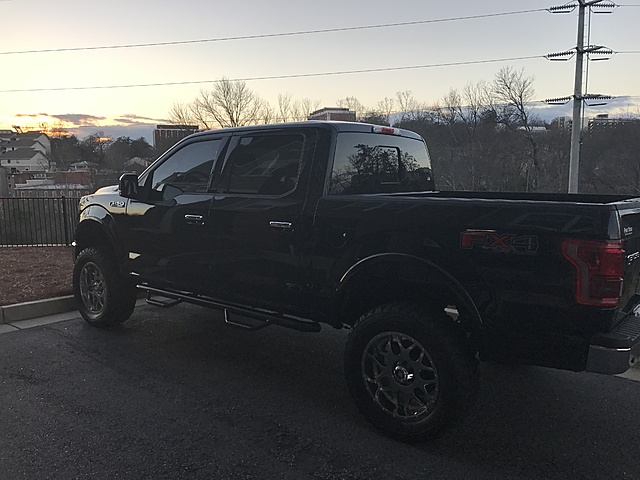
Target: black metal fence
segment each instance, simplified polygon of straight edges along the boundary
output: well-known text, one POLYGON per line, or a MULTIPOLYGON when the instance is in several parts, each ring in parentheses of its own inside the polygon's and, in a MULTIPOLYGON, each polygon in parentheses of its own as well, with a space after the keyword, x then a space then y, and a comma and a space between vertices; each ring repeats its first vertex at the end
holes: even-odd
POLYGON ((61 198, 0 198, 0 246, 49 246, 70 245, 73 240, 74 231, 78 221, 78 206, 79 198, 61 198))

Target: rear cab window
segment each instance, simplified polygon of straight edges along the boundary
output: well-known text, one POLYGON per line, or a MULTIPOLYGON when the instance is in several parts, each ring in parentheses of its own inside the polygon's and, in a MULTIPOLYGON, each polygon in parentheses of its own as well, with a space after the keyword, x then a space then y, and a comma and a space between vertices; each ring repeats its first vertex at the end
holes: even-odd
POLYGON ((366 194, 423 191, 433 191, 435 187, 431 171, 431 165, 426 146, 422 140, 393 135, 358 132, 339 132, 336 147, 328 194, 333 195, 366 194))

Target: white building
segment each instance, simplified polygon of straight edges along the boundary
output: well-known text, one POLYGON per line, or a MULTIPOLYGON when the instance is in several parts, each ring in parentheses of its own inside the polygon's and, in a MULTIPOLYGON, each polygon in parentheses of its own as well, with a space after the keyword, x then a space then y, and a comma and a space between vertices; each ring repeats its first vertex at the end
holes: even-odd
POLYGON ((8 172, 12 174, 35 171, 46 171, 49 167, 49 158, 43 153, 37 150, 28 147, 26 148, 19 148, 0 153, 0 166, 6 168, 8 172))
POLYGON ((50 167, 51 143, 47 135, 37 132, 18 133, 7 130, 0 130, 0 167, 4 167, 9 174, 38 171, 42 172, 47 171, 50 167))

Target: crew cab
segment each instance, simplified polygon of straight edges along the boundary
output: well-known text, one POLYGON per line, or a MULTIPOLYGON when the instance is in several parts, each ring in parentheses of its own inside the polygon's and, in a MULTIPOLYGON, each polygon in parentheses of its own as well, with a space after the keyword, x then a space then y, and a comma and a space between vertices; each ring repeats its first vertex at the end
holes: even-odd
POLYGON ((351 329, 345 352, 345 377, 352 396, 364 416, 383 432, 407 442, 428 439, 468 410, 478 385, 478 360, 512 362, 572 370, 614 374, 626 371, 640 356, 640 199, 619 195, 446 192, 436 190, 426 143, 418 134, 395 128, 348 122, 306 122, 205 131, 188 136, 165 153, 141 175, 124 174, 118 186, 106 187, 80 199, 81 214, 75 237, 74 291, 81 314, 91 326, 112 327, 128 320, 141 290, 149 303, 163 308, 187 302, 223 311, 226 324, 253 331, 273 324, 316 333, 322 325, 351 329))

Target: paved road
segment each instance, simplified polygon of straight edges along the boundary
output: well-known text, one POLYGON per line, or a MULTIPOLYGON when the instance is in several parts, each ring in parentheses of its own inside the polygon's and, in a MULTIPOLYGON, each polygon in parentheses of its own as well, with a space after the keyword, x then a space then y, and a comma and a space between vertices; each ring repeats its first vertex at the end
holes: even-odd
POLYGON ((357 413, 344 384, 341 361, 346 332, 327 330, 319 334, 306 334, 275 327, 250 334, 222 325, 219 314, 184 305, 171 310, 140 307, 122 330, 101 332, 75 320, 0 335, 0 477, 4 479, 284 479, 604 479, 640 479, 640 419, 638 415, 640 384, 629 379, 525 367, 483 366, 481 391, 473 416, 432 443, 415 446, 401 444, 378 434, 357 413))

